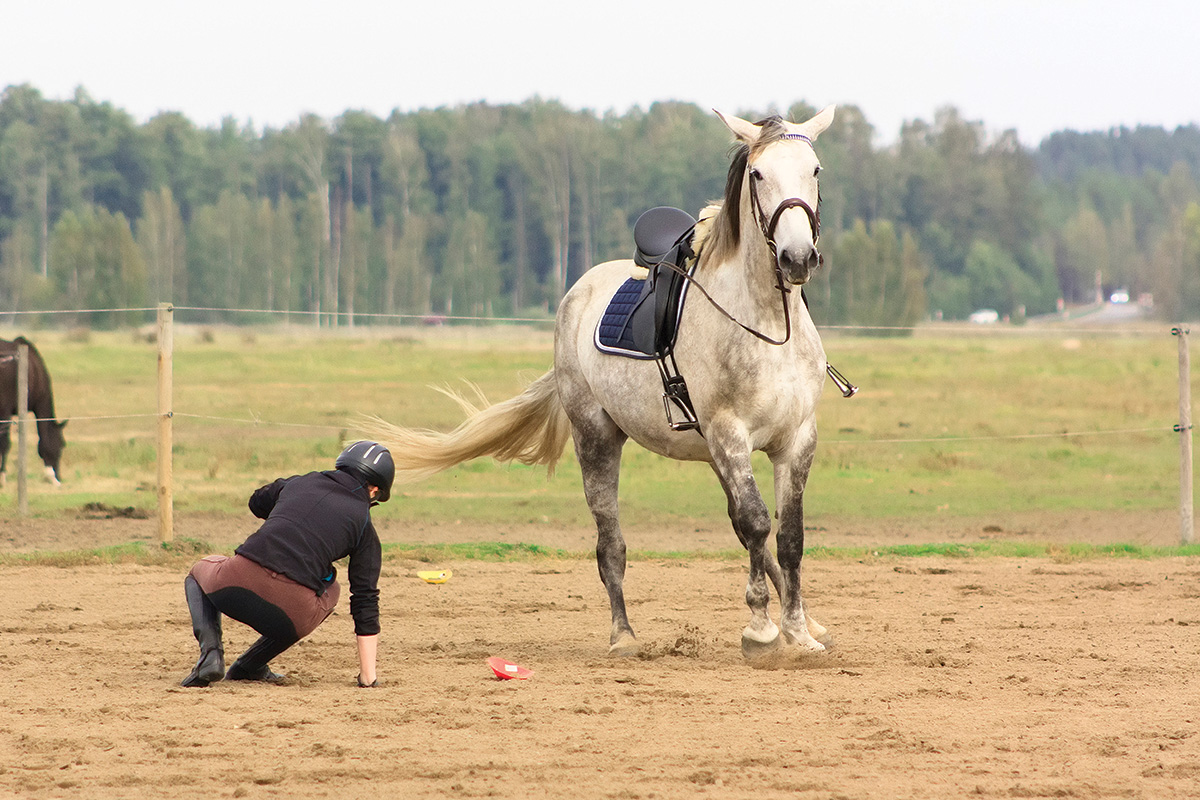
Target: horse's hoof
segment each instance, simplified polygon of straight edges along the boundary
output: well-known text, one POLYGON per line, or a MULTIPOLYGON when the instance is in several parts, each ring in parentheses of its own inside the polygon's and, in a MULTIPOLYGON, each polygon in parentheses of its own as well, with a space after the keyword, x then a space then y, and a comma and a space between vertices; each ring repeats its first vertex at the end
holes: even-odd
POLYGON ((608 652, 610 656, 617 657, 634 657, 638 655, 640 651, 640 644, 632 634, 624 634, 611 644, 608 652))
POLYGON ((767 641, 762 641, 746 636, 744 633, 741 640, 741 646, 743 657, 747 660, 753 661, 764 657, 778 651, 781 645, 781 638, 777 635, 774 639, 767 641))
POLYGON ((804 631, 798 635, 796 635, 784 632, 782 637, 785 643, 788 648, 810 653, 821 653, 826 652, 827 646, 804 631))

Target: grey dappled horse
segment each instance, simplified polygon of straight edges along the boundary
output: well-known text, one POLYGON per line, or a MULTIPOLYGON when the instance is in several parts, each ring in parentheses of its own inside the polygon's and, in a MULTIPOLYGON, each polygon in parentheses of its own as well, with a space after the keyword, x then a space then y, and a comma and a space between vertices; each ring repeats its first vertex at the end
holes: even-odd
POLYGON ((663 385, 656 363, 600 353, 592 335, 616 289, 637 271, 628 259, 593 266, 566 294, 557 313, 554 367, 517 397, 479 411, 457 396, 470 417, 453 432, 444 434, 401 428, 376 420, 370 434, 390 447, 400 474, 425 475, 482 455, 552 467, 563 451, 568 431, 573 437, 588 504, 598 529, 597 560, 613 616, 609 652, 627 656, 639 648, 627 616, 623 592, 627 550, 618 519, 618 476, 623 445, 629 439, 658 454, 675 459, 709 462, 725 491, 734 532, 749 552, 749 575, 745 595, 752 616, 741 637, 748 657, 784 644, 802 651, 824 651, 825 629, 806 615, 801 593, 801 562, 804 548, 803 495, 817 443, 816 412, 827 368, 822 344, 798 289, 818 266, 818 159, 812 143, 833 122, 832 106, 799 125, 775 117, 756 124, 721 114, 737 141, 723 200, 698 226, 691 243, 698 253, 693 288, 682 312, 674 354, 679 371, 686 379, 700 431, 673 431, 664 419, 663 385), (773 465, 778 520, 777 559, 766 546, 773 521, 752 473, 751 453, 765 451, 773 465), (779 626, 770 618, 768 578, 774 584, 783 608, 779 626))

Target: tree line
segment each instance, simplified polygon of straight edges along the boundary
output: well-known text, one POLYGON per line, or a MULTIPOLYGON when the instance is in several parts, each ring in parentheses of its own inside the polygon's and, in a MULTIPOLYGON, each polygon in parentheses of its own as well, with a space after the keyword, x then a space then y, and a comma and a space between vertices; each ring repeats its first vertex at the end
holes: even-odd
MULTIPOLYGON (((478 104, 378 115, 351 109, 331 121, 309 114, 280 129, 257 130, 228 118, 218 127, 200 127, 178 112, 161 113, 141 125, 112 103, 95 101, 82 88, 68 101, 48 100, 33 86, 20 84, 0 93, 0 311, 135 308, 162 302, 205 308, 208 320, 245 321, 249 316, 222 308, 301 312, 325 325, 360 324, 381 315, 548 316, 575 279, 594 263, 631 255, 633 222, 648 207, 673 204, 694 214, 722 193, 731 137, 714 114, 691 104, 670 101, 603 116, 539 99, 508 105, 478 104)), ((822 247, 827 263, 807 291, 818 324, 908 326, 930 317, 959 319, 984 306, 1015 318, 1092 302, 1118 288, 1150 298, 1162 316, 1180 318, 1200 315, 1200 127, 1137 127, 1090 133, 1061 131, 1028 149, 1012 131, 995 134, 949 107, 903 125, 896 140, 883 146, 862 110, 844 105, 816 148, 822 161, 822 247)), ((81 313, 76 324, 112 325, 144 318, 81 313)), ((816 109, 800 102, 781 113, 794 121, 807 119, 816 109)))

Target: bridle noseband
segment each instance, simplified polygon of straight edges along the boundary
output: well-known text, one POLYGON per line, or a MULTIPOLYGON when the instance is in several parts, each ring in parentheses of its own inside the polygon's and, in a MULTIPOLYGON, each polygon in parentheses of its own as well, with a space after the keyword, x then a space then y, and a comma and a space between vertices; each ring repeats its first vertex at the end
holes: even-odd
MULTIPOLYGON (((813 235, 814 246, 819 238, 820 222, 818 198, 818 207, 815 211, 807 202, 800 198, 794 197, 783 200, 775 210, 763 232, 769 246, 774 254, 776 246, 774 240, 774 233, 781 215, 786 210, 797 207, 802 208, 808 217, 813 235)), ((760 215, 762 211, 756 188, 756 181, 752 186, 752 193, 760 215)), ((818 252, 819 264, 822 259, 818 252)))

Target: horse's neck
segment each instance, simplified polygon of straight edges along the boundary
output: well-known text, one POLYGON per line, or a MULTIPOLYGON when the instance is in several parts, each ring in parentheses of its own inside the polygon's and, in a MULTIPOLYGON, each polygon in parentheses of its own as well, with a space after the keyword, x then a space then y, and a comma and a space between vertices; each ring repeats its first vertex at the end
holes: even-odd
POLYGON ((29 396, 29 410, 40 420, 55 421, 56 417, 52 393, 49 386, 44 386, 39 384, 36 388, 31 385, 29 396))
POLYGON ((49 422, 56 421, 56 414, 52 400, 47 396, 44 401, 32 404, 30 409, 39 420, 45 420, 49 422))
MULTIPOLYGON (((774 259, 756 222, 747 212, 743 215, 741 234, 736 248, 715 248, 708 253, 702 252, 695 276, 716 302, 739 323, 776 341, 789 340, 782 346, 758 350, 757 361, 767 352, 769 361, 781 357, 786 363, 795 360, 800 353, 821 352, 820 340, 798 285, 782 293, 779 287, 782 278, 776 269, 774 259)), ((696 294, 689 297, 684 311, 698 315, 694 319, 704 324, 723 314, 696 294)))
MULTIPOLYGON (((736 248, 712 253, 713 258, 701 259, 697 272, 697 280, 711 288, 715 300, 744 322, 781 318, 783 301, 779 287, 780 277, 775 267, 774 259, 753 218, 748 213, 743 216, 741 234, 736 248)), ((788 296, 790 302, 798 300, 798 292, 794 290, 788 296)))

